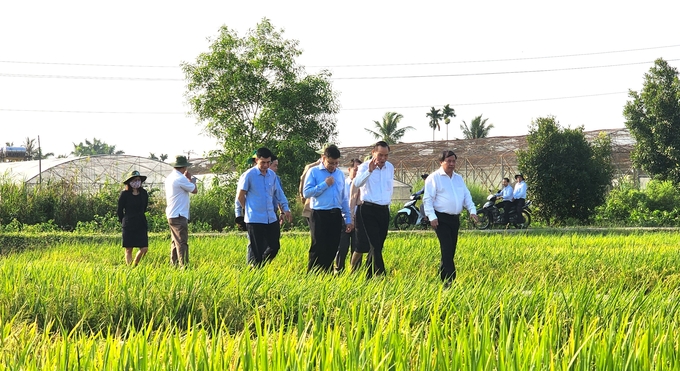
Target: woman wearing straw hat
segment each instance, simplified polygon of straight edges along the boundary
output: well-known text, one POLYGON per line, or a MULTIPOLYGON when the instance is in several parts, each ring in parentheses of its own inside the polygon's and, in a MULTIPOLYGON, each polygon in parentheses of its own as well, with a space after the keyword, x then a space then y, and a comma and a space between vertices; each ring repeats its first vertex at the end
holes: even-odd
POLYGON ((148 227, 145 215, 148 204, 148 192, 142 187, 142 183, 148 178, 135 170, 125 176, 125 188, 119 196, 117 212, 118 218, 122 225, 122 246, 126 249, 125 254, 126 264, 136 266, 146 253, 148 249, 148 227), (136 246, 139 250, 133 261, 132 252, 136 246))

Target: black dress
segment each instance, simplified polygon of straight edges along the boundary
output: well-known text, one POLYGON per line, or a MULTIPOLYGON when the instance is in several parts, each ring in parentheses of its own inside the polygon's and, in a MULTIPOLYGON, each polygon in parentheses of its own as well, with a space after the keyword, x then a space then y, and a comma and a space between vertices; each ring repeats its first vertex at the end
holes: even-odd
POLYGON ((132 191, 122 191, 118 201, 117 215, 119 220, 122 224, 122 246, 127 248, 136 247, 148 247, 148 227, 145 215, 148 204, 148 192, 140 187, 138 195, 133 195, 132 191))

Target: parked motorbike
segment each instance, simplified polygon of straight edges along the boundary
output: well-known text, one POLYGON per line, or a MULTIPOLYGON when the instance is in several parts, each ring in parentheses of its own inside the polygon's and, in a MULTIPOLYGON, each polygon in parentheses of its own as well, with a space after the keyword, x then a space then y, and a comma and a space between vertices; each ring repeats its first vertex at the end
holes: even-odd
MULTIPOLYGON (((487 202, 483 205, 482 209, 477 211, 477 214, 479 221, 476 225, 477 229, 481 230, 491 228, 495 225, 506 226, 503 222, 503 213, 508 211, 502 209, 502 198, 496 196, 492 190, 488 190, 492 193, 487 198, 487 202)), ((518 218, 518 215, 514 206, 509 210, 509 224, 518 229, 524 229, 528 228, 531 222, 531 208, 530 210, 531 201, 527 200, 522 210, 523 221, 518 218)))
POLYGON ((422 228, 426 228, 430 225, 428 219, 422 214, 416 201, 421 200, 423 194, 423 190, 415 193, 410 196, 410 201, 406 202, 403 208, 398 211, 394 218, 393 222, 396 229, 400 230, 404 230, 414 226, 418 226, 422 228))

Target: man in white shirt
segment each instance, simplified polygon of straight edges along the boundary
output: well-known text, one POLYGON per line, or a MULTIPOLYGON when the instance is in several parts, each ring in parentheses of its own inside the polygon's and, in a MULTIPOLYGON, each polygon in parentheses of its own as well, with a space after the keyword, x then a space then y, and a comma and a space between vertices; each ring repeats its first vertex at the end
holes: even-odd
POLYGON ((351 261, 353 269, 361 263, 362 253, 368 253, 367 264, 368 268, 367 277, 375 275, 382 275, 386 273, 382 252, 385 240, 387 236, 390 218, 390 212, 389 208, 393 192, 394 172, 394 166, 387 161, 390 149, 388 144, 383 141, 377 141, 372 151, 372 158, 359 166, 353 186, 360 188, 360 202, 356 211, 356 226, 358 241, 357 250, 353 253, 351 261))
POLYGON ((517 215, 516 216, 516 220, 520 223, 524 223, 524 219, 522 213, 522 211, 526 201, 527 187, 522 173, 515 175, 516 184, 514 188, 513 197, 517 215))
POLYGON ((425 212, 429 219, 431 225, 434 229, 439 240, 441 253, 440 276, 445 285, 449 286, 456 277, 456 271, 454 260, 460 224, 460 214, 464 206, 468 210, 472 219, 478 223, 475 206, 470 193, 461 175, 454 172, 457 158, 453 151, 447 150, 442 152, 439 159, 441 167, 426 178, 423 202, 425 206, 425 212))
POLYGON ((176 156, 176 161, 170 165, 174 167, 174 169, 165 180, 166 205, 166 214, 171 232, 172 243, 171 244, 171 262, 173 266, 185 267, 189 261, 188 238, 188 227, 190 200, 189 194, 197 194, 196 178, 191 175, 188 171, 190 164, 185 156, 176 156))

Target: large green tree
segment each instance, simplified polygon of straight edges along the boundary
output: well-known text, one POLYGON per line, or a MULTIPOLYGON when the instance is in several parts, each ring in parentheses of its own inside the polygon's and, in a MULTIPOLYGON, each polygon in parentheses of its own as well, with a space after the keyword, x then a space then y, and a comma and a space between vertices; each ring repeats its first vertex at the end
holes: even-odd
POLYGON ((378 121, 374 121, 374 125, 375 131, 366 128, 365 130, 371 134, 375 139, 384 141, 389 144, 393 144, 398 143, 408 130, 416 129, 411 126, 409 126, 398 128, 399 123, 403 119, 403 115, 395 112, 386 112, 382 118, 382 122, 378 121))
POLYGON ((469 139, 486 138, 493 127, 494 127, 492 123, 487 125, 488 118, 482 119, 482 115, 474 117, 469 126, 463 119, 463 124, 459 126, 463 132, 465 139, 469 139))
POLYGON ((574 129, 560 127, 554 116, 533 120, 527 139, 527 149, 517 151, 518 165, 526 179, 529 197, 538 206, 535 210, 538 216, 550 224, 562 224, 573 218, 583 223, 592 217, 593 210, 604 202, 607 190, 611 183, 613 172, 611 161, 611 141, 604 133, 591 143, 586 140, 582 127, 574 129))
POLYGON ((221 147, 210 154, 216 158, 215 171, 227 172, 240 171, 246 167, 253 150, 263 146, 270 148, 279 158, 279 174, 289 199, 293 195, 305 163, 318 159, 315 149, 327 142, 332 142, 337 137, 335 116, 338 111, 337 95, 332 89, 329 72, 323 71, 317 74, 307 74, 303 66, 298 65, 296 60, 301 54, 297 41, 282 38, 283 30, 276 30, 269 20, 263 19, 257 26, 242 37, 226 26, 221 27, 217 36, 211 40, 209 51, 199 55, 193 63, 182 63, 187 83, 186 97, 192 113, 204 127, 204 131, 219 141, 221 147))
POLYGON ((627 102, 624 109, 625 124, 636 141, 631 156, 634 165, 649 173, 653 178, 663 180, 672 180, 677 184, 680 180, 680 85, 677 69, 668 65, 663 59, 657 59, 653 67, 644 76, 644 84, 641 92, 629 91, 629 96, 632 100, 627 102))
POLYGON ((110 145, 94 137, 92 141, 85 139, 85 143, 81 142, 78 144, 73 143, 74 148, 71 154, 78 156, 105 155, 120 155, 125 153, 121 150, 116 150, 116 145, 110 145))
POLYGON ((429 122, 429 126, 433 131, 433 143, 435 139, 435 129, 440 130, 440 126, 439 122, 443 117, 440 109, 436 109, 432 106, 430 112, 426 113, 426 117, 430 118, 429 122))

